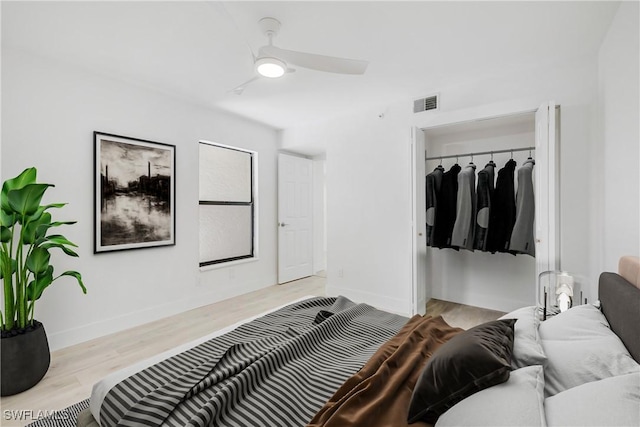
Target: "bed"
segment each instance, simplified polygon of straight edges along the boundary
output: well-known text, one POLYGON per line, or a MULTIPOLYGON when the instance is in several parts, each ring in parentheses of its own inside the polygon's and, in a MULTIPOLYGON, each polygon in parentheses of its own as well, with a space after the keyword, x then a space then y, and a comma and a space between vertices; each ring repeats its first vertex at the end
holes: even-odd
POLYGON ((239 426, 438 426, 639 426, 640 420, 640 265, 637 258, 622 258, 619 273, 602 273, 599 282, 599 305, 579 305, 542 322, 535 307, 526 307, 466 331, 450 326, 440 317, 403 317, 343 298, 314 297, 301 299, 110 375, 93 386, 90 410, 80 415, 78 426, 192 425, 239 426))

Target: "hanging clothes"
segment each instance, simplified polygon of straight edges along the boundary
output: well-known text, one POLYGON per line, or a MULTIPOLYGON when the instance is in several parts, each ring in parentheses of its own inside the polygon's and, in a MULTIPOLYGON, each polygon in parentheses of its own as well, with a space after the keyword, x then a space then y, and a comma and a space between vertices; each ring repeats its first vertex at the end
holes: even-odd
POLYGON ((456 217, 452 234, 451 245, 457 247, 473 251, 474 245, 475 214, 476 210, 475 177, 476 164, 470 163, 458 174, 458 189, 456 209, 456 217))
POLYGON ((438 207, 438 199, 441 189, 442 181, 444 172, 444 168, 439 164, 434 170, 434 171, 426 175, 426 246, 433 246, 435 234, 436 214, 438 207))
POLYGON ((532 175, 535 162, 531 157, 517 170, 518 184, 516 199, 516 217, 510 241, 509 251, 514 254, 527 254, 535 257, 534 227, 535 205, 534 192, 532 175))
POLYGON ((448 171, 443 173, 439 197, 437 197, 437 209, 435 213, 435 221, 434 234, 432 244, 433 247, 444 248, 451 248, 451 238, 456 216, 456 209, 458 186, 458 176, 462 168, 456 163, 448 171))
POLYGON ((509 159, 503 168, 499 170, 493 197, 493 207, 490 212, 489 231, 487 235, 487 241, 486 250, 493 253, 498 252, 508 252, 511 236, 515 222, 516 215, 514 181, 514 175, 516 163, 513 159, 509 159))
POLYGON ((475 228, 474 249, 485 251, 487 250, 487 235, 489 231, 489 226, 493 195, 494 191, 495 171, 496 164, 491 160, 482 171, 478 171, 477 196, 477 208, 475 228))

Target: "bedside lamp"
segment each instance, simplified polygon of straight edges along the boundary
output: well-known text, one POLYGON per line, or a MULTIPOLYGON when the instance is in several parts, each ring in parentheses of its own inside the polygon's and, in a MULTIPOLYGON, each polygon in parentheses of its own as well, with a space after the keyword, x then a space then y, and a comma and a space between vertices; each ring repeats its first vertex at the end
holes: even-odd
POLYGON ((542 310, 542 317, 545 321, 547 316, 551 316, 567 310, 574 305, 574 296, 580 296, 579 304, 582 296, 579 283, 572 274, 565 271, 547 271, 540 274, 538 282, 538 305, 540 310, 542 310))
POLYGON ((560 312, 563 312, 570 308, 571 308, 574 294, 574 284, 575 284, 573 276, 568 275, 568 274, 564 272, 556 276, 556 288, 555 293, 557 305, 560 312))

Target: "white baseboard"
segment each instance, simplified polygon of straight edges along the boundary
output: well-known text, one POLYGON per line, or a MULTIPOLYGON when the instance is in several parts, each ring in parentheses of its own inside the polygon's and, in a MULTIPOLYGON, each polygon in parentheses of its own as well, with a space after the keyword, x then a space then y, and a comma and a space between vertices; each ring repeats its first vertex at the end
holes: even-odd
POLYGON ((47 332, 50 350, 53 351, 91 340, 97 338, 114 333, 123 331, 127 329, 174 315, 185 311, 191 309, 187 304, 187 299, 176 301, 147 309, 110 318, 54 333, 47 332))
POLYGON ((54 333, 47 332, 50 350, 54 351, 107 335, 123 331, 138 326, 178 314, 190 310, 251 292, 275 284, 276 280, 275 276, 267 280, 240 283, 227 287, 222 292, 218 289, 214 291, 204 293, 200 292, 195 296, 173 301, 169 303, 99 321, 54 333))

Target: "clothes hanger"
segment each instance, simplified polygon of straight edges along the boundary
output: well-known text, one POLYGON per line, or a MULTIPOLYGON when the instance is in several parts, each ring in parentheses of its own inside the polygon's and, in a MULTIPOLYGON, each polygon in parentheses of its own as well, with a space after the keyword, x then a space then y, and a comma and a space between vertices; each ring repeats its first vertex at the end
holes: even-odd
POLYGON ((535 160, 532 158, 531 153, 531 149, 529 149, 529 156, 527 160, 530 161, 531 161, 532 164, 535 165, 535 160))
POLYGON ((475 166, 474 162, 473 161, 473 156, 474 158, 473 154, 470 154, 470 159, 471 157, 469 164, 469 166, 475 166))
POLYGON ((494 166, 495 168, 495 164, 493 158, 494 153, 492 152, 490 153, 491 157, 490 160, 488 164, 489 165, 494 166))

